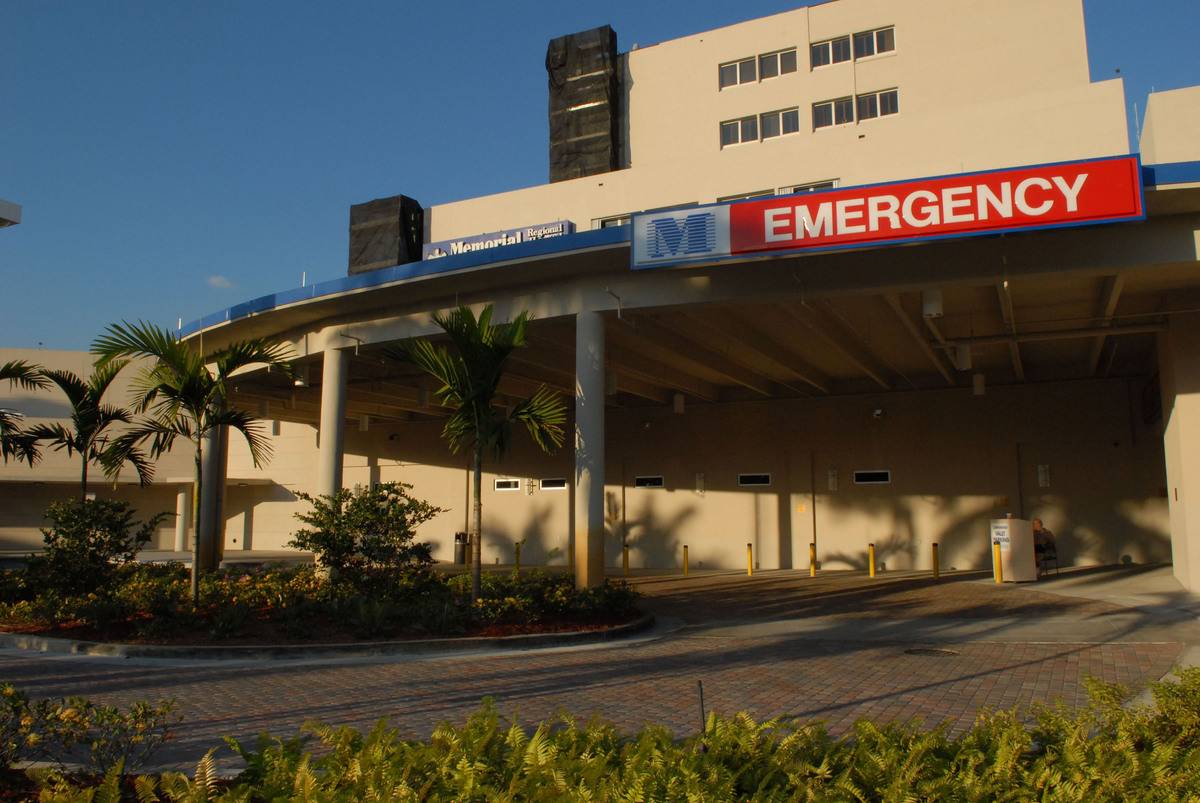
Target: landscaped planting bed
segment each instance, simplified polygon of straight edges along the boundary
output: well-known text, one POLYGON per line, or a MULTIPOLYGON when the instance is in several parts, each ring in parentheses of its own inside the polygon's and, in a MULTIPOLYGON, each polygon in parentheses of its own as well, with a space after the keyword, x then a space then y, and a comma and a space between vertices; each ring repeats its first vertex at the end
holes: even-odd
POLYGON ((701 736, 679 740, 663 727, 651 726, 628 738, 603 721, 581 723, 569 716, 531 726, 502 718, 489 702, 462 727, 443 725, 427 740, 407 741, 384 722, 367 734, 312 723, 297 737, 261 736, 253 745, 227 740, 246 768, 234 778, 218 778, 211 751, 193 772, 134 777, 123 770, 143 757, 138 735, 156 739, 166 730, 165 719, 109 713, 107 718, 74 713, 63 730, 64 701, 32 705, 6 688, 0 728, 11 749, 0 754, 8 762, 34 754, 53 759, 56 734, 64 731, 75 746, 94 733, 106 734, 108 748, 82 772, 62 767, 28 774, 7 769, 12 798, 52 801, 457 801, 1088 801, 1193 801, 1200 798, 1200 669, 1183 670, 1180 682, 1155 685, 1155 705, 1140 710, 1123 709, 1124 689, 1093 682, 1087 708, 1041 707, 1021 717, 1015 712, 986 712, 958 739, 915 723, 880 725, 861 720, 847 737, 832 739, 821 725, 709 715, 701 736), (23 746, 30 735, 42 735, 31 749, 23 746))

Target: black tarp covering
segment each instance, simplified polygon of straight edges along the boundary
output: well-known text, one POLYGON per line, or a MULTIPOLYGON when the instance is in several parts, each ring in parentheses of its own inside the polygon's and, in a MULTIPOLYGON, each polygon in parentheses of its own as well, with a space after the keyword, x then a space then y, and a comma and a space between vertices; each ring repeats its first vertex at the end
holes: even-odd
POLYGON ((419 202, 406 196, 400 195, 352 205, 350 210, 349 251, 348 275, 420 260, 424 236, 423 210, 419 202))
POLYGON ((546 55, 549 89, 549 179, 553 182, 611 171, 618 168, 618 102, 619 96, 617 38, 611 26, 600 27, 550 40, 546 55))

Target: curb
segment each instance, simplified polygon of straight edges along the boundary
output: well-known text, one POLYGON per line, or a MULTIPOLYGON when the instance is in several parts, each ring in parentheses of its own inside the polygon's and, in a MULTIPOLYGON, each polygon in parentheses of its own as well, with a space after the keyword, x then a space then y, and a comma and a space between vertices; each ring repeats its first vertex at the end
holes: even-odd
POLYGON ((44 653, 105 657, 222 660, 265 660, 363 656, 448 654, 483 649, 505 649, 513 651, 614 641, 641 633, 654 625, 654 615, 645 614, 634 621, 601 630, 564 632, 495 637, 448 638, 397 641, 311 644, 171 646, 98 642, 0 632, 0 648, 11 648, 44 653))

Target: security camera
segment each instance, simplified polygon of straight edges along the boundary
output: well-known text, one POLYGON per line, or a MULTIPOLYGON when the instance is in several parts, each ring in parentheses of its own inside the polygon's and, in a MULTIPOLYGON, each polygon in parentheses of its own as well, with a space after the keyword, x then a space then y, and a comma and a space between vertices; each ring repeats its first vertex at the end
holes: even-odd
POLYGON ((877 420, 884 418, 885 413, 884 409, 880 408, 875 408, 872 413, 872 417, 877 420))

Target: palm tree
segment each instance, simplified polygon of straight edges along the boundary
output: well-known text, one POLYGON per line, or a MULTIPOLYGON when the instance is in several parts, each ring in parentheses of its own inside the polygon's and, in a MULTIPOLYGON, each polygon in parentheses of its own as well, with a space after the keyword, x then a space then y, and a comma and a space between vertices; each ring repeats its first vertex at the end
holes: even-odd
POLYGON ((121 358, 149 358, 152 362, 134 379, 134 410, 142 416, 106 450, 101 460, 107 473, 113 475, 141 443, 150 443, 150 456, 155 459, 170 451, 180 437, 191 443, 195 451, 194 483, 197 506, 191 577, 193 604, 198 604, 202 557, 200 539, 203 511, 199 503, 203 487, 202 455, 204 437, 225 427, 235 429, 245 437, 255 467, 262 465, 270 458, 271 446, 260 426, 248 413, 227 406, 231 374, 255 364, 291 374, 290 353, 286 347, 263 338, 235 342, 209 355, 200 354, 176 338, 171 331, 146 322, 111 324, 93 343, 92 352, 97 355, 99 368, 121 358))
MULTIPOLYGON (((86 381, 72 372, 64 370, 42 370, 41 376, 60 388, 71 404, 70 428, 61 423, 36 425, 25 434, 57 451, 65 449, 69 457, 77 452, 81 458, 81 499, 86 499, 89 467, 92 463, 98 463, 109 442, 108 431, 115 424, 132 424, 132 415, 128 410, 103 403, 102 397, 128 360, 114 360, 96 369, 86 381)), ((149 483, 152 470, 144 452, 139 449, 130 449, 123 459, 133 465, 143 486, 149 483)))
POLYGON ((528 314, 523 312, 511 323, 491 324, 493 309, 489 304, 476 319, 471 309, 461 306, 449 314, 435 313, 432 320, 449 336, 453 350, 420 338, 404 344, 399 355, 414 363, 442 384, 434 394, 440 404, 452 410, 442 433, 454 454, 470 447, 473 455, 473 532, 472 601, 480 595, 482 510, 482 467, 484 452, 490 452, 499 460, 508 450, 514 424, 523 424, 536 444, 547 453, 562 445, 566 409, 558 394, 542 386, 532 395, 509 409, 500 408, 495 403, 498 384, 503 374, 505 361, 515 348, 525 346, 528 314))
MULTIPOLYGON (((20 429, 17 422, 22 416, 17 412, 0 408, 0 459, 6 462, 11 458, 25 461, 32 467, 40 457, 34 439, 20 429)), ((26 389, 43 389, 48 385, 42 377, 40 367, 21 360, 0 363, 0 381, 8 380, 9 384, 26 389)))

